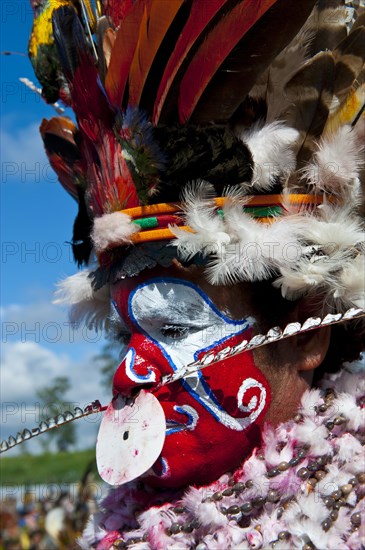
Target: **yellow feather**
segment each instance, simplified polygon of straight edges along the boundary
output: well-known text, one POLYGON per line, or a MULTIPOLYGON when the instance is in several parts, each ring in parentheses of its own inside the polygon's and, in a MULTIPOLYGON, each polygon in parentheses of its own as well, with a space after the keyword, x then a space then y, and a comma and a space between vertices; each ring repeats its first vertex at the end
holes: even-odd
POLYGON ((365 101, 365 84, 363 84, 359 87, 351 91, 346 100, 335 112, 331 114, 326 124, 323 134, 326 138, 327 135, 336 133, 339 128, 344 125, 351 124, 354 120, 359 112, 365 101))
POLYGON ((52 20, 52 15, 54 10, 62 6, 73 5, 73 0, 48 0, 44 8, 37 18, 35 18, 29 43, 29 55, 32 57, 36 57, 39 45, 49 45, 53 43, 52 20))

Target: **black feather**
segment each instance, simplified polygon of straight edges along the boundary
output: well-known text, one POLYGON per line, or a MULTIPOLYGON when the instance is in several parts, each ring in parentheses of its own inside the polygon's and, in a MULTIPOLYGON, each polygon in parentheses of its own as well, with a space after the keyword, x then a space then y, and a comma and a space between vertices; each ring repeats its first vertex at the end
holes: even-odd
POLYGON ((193 126, 187 126, 180 128, 159 126, 155 131, 155 136, 162 150, 166 152, 167 159, 165 169, 160 176, 161 182, 156 195, 154 195, 154 200, 178 200, 183 185, 192 180, 203 179, 213 184, 217 193, 221 194, 227 184, 233 185, 251 181, 253 172, 253 163, 252 156, 247 146, 226 127, 220 126, 197 127, 193 126))
POLYGON ((72 248, 74 259, 79 268, 82 264, 87 264, 89 260, 92 248, 92 244, 90 236, 93 224, 87 209, 85 199, 85 194, 82 189, 78 188, 78 198, 79 210, 74 222, 73 229, 72 248))

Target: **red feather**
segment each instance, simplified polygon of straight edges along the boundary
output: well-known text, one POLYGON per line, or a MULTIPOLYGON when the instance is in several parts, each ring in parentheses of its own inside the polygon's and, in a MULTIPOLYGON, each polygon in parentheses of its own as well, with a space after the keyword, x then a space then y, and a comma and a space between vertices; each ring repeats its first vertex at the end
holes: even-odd
POLYGON ((131 65, 137 44, 139 35, 139 30, 143 16, 145 6, 151 0, 139 0, 129 12, 126 17, 120 24, 112 51, 105 81, 105 88, 108 94, 111 103, 119 107, 121 106, 126 85, 131 65))
POLYGON ((259 19, 277 0, 247 0, 237 5, 224 17, 219 22, 213 29, 207 37, 194 57, 183 77, 180 87, 179 104, 179 115, 180 123, 185 123, 191 116, 200 98, 209 82, 221 64, 223 62, 240 40, 259 19))
POLYGON ((134 4, 134 0, 108 0, 107 2, 103 2, 103 10, 104 8, 103 14, 110 17, 115 27, 118 27, 123 19, 124 19, 133 8, 134 4))
POLYGON ((164 0, 155 0, 145 7, 143 17, 140 28, 138 42, 132 63, 130 68, 129 79, 129 104, 135 106, 139 104, 149 71, 159 48, 171 24, 180 8, 185 0, 169 0, 169 3, 164 0))
POLYGON ((186 57, 194 46, 212 19, 217 13, 229 0, 211 0, 207 3, 206 0, 195 0, 191 8, 189 18, 178 40, 175 48, 168 62, 165 70, 157 93, 153 116, 153 122, 156 126, 161 116, 161 113, 164 108, 166 99, 177 74, 186 57))
POLYGON ((85 170, 82 165, 81 155, 75 140, 75 136, 78 131, 73 122, 68 117, 54 117, 49 120, 44 118, 40 127, 40 131, 48 158, 52 167, 55 171, 61 184, 70 195, 77 201, 79 197, 78 186, 86 186, 85 170), (54 137, 58 139, 57 143, 50 143, 54 137))

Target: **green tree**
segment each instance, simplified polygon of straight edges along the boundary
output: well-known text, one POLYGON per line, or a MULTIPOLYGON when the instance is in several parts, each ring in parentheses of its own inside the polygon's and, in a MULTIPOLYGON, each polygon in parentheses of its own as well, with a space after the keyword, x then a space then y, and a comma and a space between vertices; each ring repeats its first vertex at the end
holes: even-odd
MULTIPOLYGON (((56 377, 49 386, 45 386, 36 392, 37 396, 41 403, 42 419, 45 420, 50 417, 54 417, 60 414, 68 408, 70 408, 70 404, 64 401, 64 396, 71 387, 70 380, 66 377, 56 377)), ((40 439, 42 445, 46 451, 49 451, 51 444, 54 443, 58 451, 67 451, 76 441, 76 436, 75 425, 72 423, 68 423, 59 428, 55 428, 46 433, 40 439)))

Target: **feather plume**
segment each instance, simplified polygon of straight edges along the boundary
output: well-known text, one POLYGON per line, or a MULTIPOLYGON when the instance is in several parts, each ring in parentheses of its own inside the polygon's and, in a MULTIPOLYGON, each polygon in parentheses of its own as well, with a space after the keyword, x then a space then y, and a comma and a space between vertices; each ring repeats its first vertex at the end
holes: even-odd
POLYGON ((182 259, 189 260, 198 253, 208 255, 216 251, 220 244, 229 241, 229 237, 224 231, 223 223, 218 216, 215 215, 215 204, 213 198, 215 194, 213 186, 204 181, 200 181, 185 188, 183 192, 182 199, 186 222, 196 233, 190 233, 171 225, 171 230, 178 239, 172 243, 177 246, 179 255, 182 259))
POLYGON ((107 69, 109 65, 110 61, 111 52, 113 48, 115 42, 116 34, 115 30, 111 27, 109 22, 106 16, 103 16, 98 19, 97 24, 97 44, 98 66, 98 70, 100 79, 103 84, 105 84, 105 78, 107 69))
POLYGON ((46 152, 52 167, 54 168, 62 185, 75 200, 78 200, 78 193, 77 186, 86 187, 86 176, 82 165, 80 152, 76 142, 78 130, 70 118, 64 117, 55 117, 49 120, 43 119, 40 129, 46 152))
POLYGON ((141 0, 136 2, 125 18, 121 22, 115 39, 105 80, 105 89, 112 104, 120 108, 122 103, 130 68, 138 40, 139 30, 143 15, 145 6, 149 0, 141 0))
POLYGON ((159 48, 165 36, 177 13, 183 4, 183 0, 170 0, 167 4, 165 0, 153 0, 155 1, 145 6, 143 17, 140 25, 138 41, 129 72, 129 105, 134 106, 139 104, 143 92, 147 77, 159 48))
POLYGON ((351 32, 337 47, 333 53, 336 64, 334 82, 334 93, 338 101, 339 105, 342 105, 351 91, 361 72, 364 67, 365 55, 365 28, 362 26, 351 32))
POLYGON ((290 79, 304 63, 309 58, 309 44, 314 35, 314 31, 309 24, 310 17, 302 29, 294 37, 287 47, 283 49, 266 70, 262 73, 249 93, 249 97, 260 102, 264 101, 267 107, 267 112, 265 118, 266 124, 280 119, 286 112, 291 103, 284 92, 284 87, 290 79))
POLYGON ((296 166, 294 147, 299 138, 299 132, 292 128, 287 127, 277 122, 262 126, 256 125, 245 131, 239 136, 247 144, 252 154, 254 163, 254 169, 252 181, 252 186, 255 190, 262 191, 266 191, 273 187, 279 177, 285 180, 294 170, 296 166))
POLYGON ((314 193, 324 193, 337 196, 343 200, 351 202, 358 197, 359 191, 359 177, 361 168, 364 164, 363 151, 364 153, 365 143, 359 143, 356 128, 347 125, 340 127, 336 133, 322 138, 318 145, 318 150, 314 153, 313 158, 302 170, 302 177, 313 189, 314 193))
POLYGON ((298 159, 299 164, 307 160, 313 150, 315 141, 320 137, 327 120, 330 111, 333 98, 335 67, 333 56, 331 52, 320 52, 305 64, 290 80, 285 87, 286 94, 293 104, 292 111, 288 118, 288 123, 301 132, 301 138, 299 142, 298 159))
POLYGON ((90 328, 101 329, 107 325, 110 312, 110 302, 109 289, 108 284, 98 291, 94 291, 91 284, 90 270, 83 270, 76 274, 65 279, 58 284, 58 289, 55 294, 54 304, 66 304, 71 306, 70 313, 70 321, 75 324, 83 322, 90 328))
POLYGON ((189 120, 199 100, 210 80, 222 63, 242 37, 269 8, 277 0, 267 0, 264 2, 257 2, 252 0, 248 0, 243 4, 241 3, 235 6, 223 17, 219 21, 211 31, 196 53, 182 79, 180 87, 179 107, 179 118, 181 124, 189 120), (215 47, 217 43, 220 44, 220 48, 215 47))
MULTIPOLYGON (((256 22, 249 27, 245 14, 246 2, 242 7, 242 14, 243 20, 239 39, 229 55, 224 59, 216 72, 211 74, 209 82, 199 92, 200 99, 191 119, 195 123, 207 123, 213 120, 217 122, 225 122, 231 118, 245 98, 254 84, 262 73, 279 53, 290 42, 306 20, 314 4, 314 0, 306 0, 295 4, 288 0, 278 0, 264 13, 268 6, 261 3, 256 3, 257 18, 256 22)), ((188 70, 184 77, 186 86, 188 86, 188 70)), ((182 92, 180 97, 184 98, 182 92)), ((217 32, 221 32, 218 27, 217 32)), ((240 15, 239 11, 236 15, 240 15)))
POLYGON ((341 0, 333 0, 329 2, 326 0, 320 0, 316 4, 315 8, 312 13, 309 23, 311 28, 315 31, 309 47, 309 53, 311 57, 322 51, 335 49, 340 42, 346 38, 347 34, 346 19, 347 21, 347 9, 341 0))
POLYGON ((365 84, 361 84, 358 88, 352 90, 349 94, 344 102, 330 115, 323 132, 323 137, 327 137, 328 134, 335 134, 342 125, 352 124, 355 122, 365 103, 365 84))
POLYGON ((112 212, 114 213, 104 215, 95 219, 92 234, 92 238, 96 252, 100 252, 105 250, 112 246, 129 243, 131 235, 139 231, 139 225, 133 224, 129 216, 120 212, 112 212))
POLYGON ((192 4, 188 19, 176 43, 176 45, 167 63, 157 92, 152 119, 154 124, 160 123, 166 123, 170 110, 167 104, 175 104, 176 98, 166 101, 169 95, 177 96, 177 92, 179 81, 178 74, 181 68, 186 62, 195 50, 197 46, 203 39, 205 35, 209 30, 211 22, 216 15, 223 6, 228 3, 228 0, 210 0, 208 3, 204 0, 195 0, 192 4), (171 88, 176 91, 173 94, 171 88))

